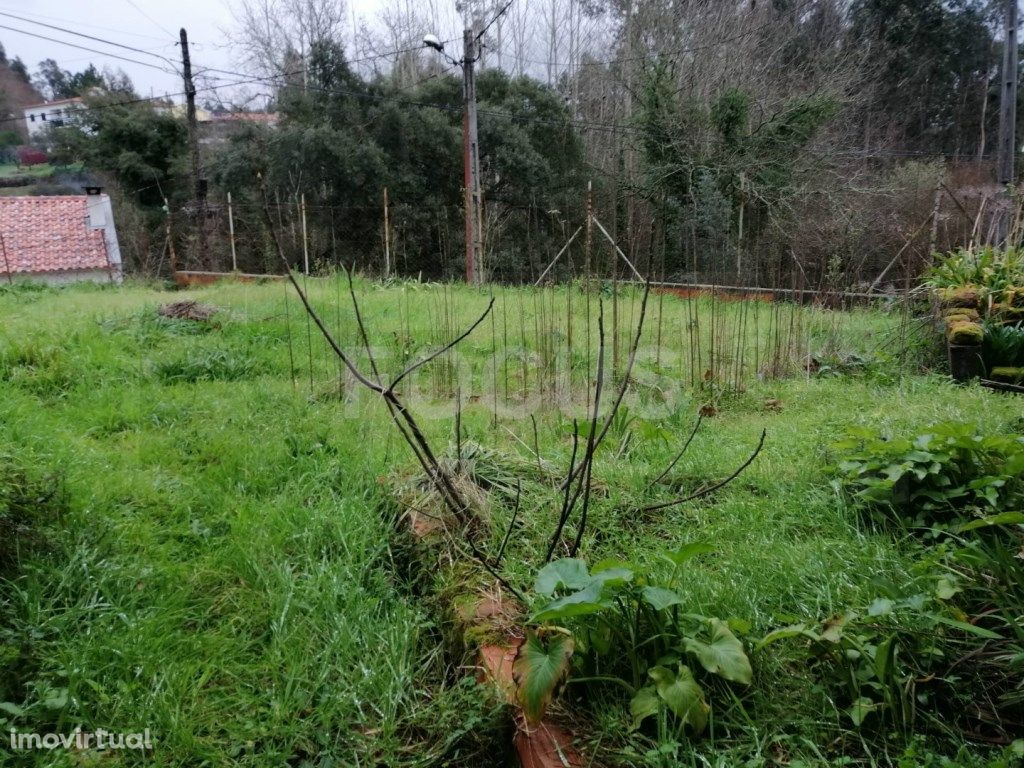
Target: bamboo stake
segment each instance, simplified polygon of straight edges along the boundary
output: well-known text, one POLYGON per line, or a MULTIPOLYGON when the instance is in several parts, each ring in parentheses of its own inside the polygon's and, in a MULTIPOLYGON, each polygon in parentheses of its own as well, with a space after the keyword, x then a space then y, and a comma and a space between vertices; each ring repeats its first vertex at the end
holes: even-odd
POLYGON ((301 199, 301 211, 302 233, 304 264, 304 275, 309 276, 309 262, 308 245, 307 230, 306 209, 305 196, 302 192, 301 199))
POLYGON ((384 254, 385 258, 384 271, 385 278, 390 277, 391 270, 390 247, 389 209, 388 191, 387 187, 384 187, 383 194, 384 216, 384 254))
POLYGON ((229 232, 232 261, 232 271, 237 272, 238 268, 237 263, 236 246, 233 219, 232 196, 230 190, 227 194, 229 232))

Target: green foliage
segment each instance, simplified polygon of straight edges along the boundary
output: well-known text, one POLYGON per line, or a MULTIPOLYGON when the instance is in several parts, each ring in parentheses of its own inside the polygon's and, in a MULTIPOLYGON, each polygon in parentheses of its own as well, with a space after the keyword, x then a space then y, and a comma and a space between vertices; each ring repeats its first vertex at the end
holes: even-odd
MULTIPOLYGON (((458 221, 462 198, 461 175, 450 170, 461 165, 461 112, 450 107, 461 99, 460 81, 451 74, 430 78, 413 88, 396 89, 385 79, 366 81, 350 69, 341 45, 321 41, 312 47, 307 86, 293 84, 281 89, 277 106, 282 119, 273 131, 250 126, 236 132, 210 163, 212 179, 239 200, 240 229, 263 226, 258 216, 244 212, 262 205, 255 179, 259 173, 269 189, 290 201, 302 195, 319 202, 307 214, 314 244, 318 230, 325 233, 322 259, 349 263, 367 258, 366 243, 378 241, 383 223, 382 196, 386 187, 392 205, 402 206, 403 269, 434 274, 438 272, 437 231, 462 233, 458 221)), ((545 188, 545 204, 555 209, 575 198, 582 180, 583 147, 567 106, 556 90, 528 77, 512 77, 498 69, 487 68, 478 77, 481 182, 485 198, 496 209, 533 204, 537 188, 545 188)), ((520 246, 525 240, 564 238, 560 225, 552 221, 529 222, 512 215, 489 246, 490 270, 514 277, 529 270, 520 246)))
POLYGON ((157 378, 166 383, 192 383, 202 381, 233 381, 251 378, 266 370, 259 360, 245 353, 219 349, 178 359, 163 360, 156 365, 154 371, 157 378))
POLYGON ((995 116, 983 110, 984 99, 992 99, 994 91, 991 84, 992 49, 1000 43, 998 29, 1000 18, 993 5, 983 0, 855 0, 850 6, 849 41, 872 55, 880 68, 874 81, 878 90, 874 105, 878 115, 883 115, 893 131, 903 139, 905 148, 949 152, 978 136, 983 115, 987 117, 987 130, 995 130, 995 116))
POLYGON ((979 616, 964 613, 961 595, 969 583, 956 574, 925 560, 919 568, 922 574, 914 584, 902 589, 882 581, 876 582, 881 594, 870 605, 833 616, 819 627, 797 624, 771 632, 756 646, 759 652, 780 641, 795 638, 804 639, 813 670, 840 697, 846 719, 855 727, 894 728, 907 735, 919 727, 922 713, 959 718, 957 698, 968 708, 984 706, 974 699, 984 686, 973 685, 970 676, 956 668, 961 655, 966 651, 982 649, 991 643, 1004 641, 1004 635, 978 622, 979 616))
MULTIPOLYGON (((508 750, 507 712, 470 679, 458 685, 437 641, 445 627, 400 582, 392 521, 401 514, 381 476, 412 472, 415 462, 389 435, 393 427, 378 398, 323 398, 316 393, 340 388, 334 360, 313 344, 314 389, 308 389, 306 331, 280 284, 225 283, 191 292, 224 310, 219 328, 157 318, 154 308, 174 298, 158 285, 43 287, 0 283, 3 371, 0 382, 0 446, 37 468, 61 468, 71 507, 61 526, 74 544, 71 558, 33 558, 2 597, 12 632, 0 639, 8 702, 25 714, 0 716, 23 730, 67 732, 56 720, 87 727, 153 727, 159 748, 145 758, 153 765, 328 763, 396 768, 494 764, 508 750), (215 349, 265 364, 253 378, 198 380, 170 386, 152 374, 161 362, 206 358, 215 349), (290 376, 288 330, 293 338, 295 381, 290 376)), ((918 553, 890 539, 857 531, 822 477, 820 447, 850 420, 912 436, 936 418, 971 418, 987 429, 1019 417, 1019 403, 934 376, 906 375, 899 383, 861 377, 797 377, 751 383, 700 430, 673 480, 685 493, 747 458, 752 421, 768 420, 774 435, 757 464, 721 496, 662 515, 636 516, 636 500, 679 449, 692 424, 692 400, 669 416, 650 416, 634 405, 626 431, 641 437, 644 418, 672 436, 638 439, 628 461, 599 455, 591 531, 583 545, 589 562, 619 556, 647 577, 645 604, 669 621, 674 612, 751 618, 757 629, 726 622, 740 642, 777 624, 814 621, 886 595, 871 584, 877 576, 902 584, 918 553), (779 398, 782 411, 765 411, 764 397, 779 398)), ((858 734, 845 714, 853 700, 809 671, 809 644, 781 643, 753 658, 757 684, 747 688, 712 674, 686 649, 663 661, 640 647, 639 691, 656 685, 648 670, 688 668, 713 709, 701 740, 654 690, 656 710, 631 731, 632 672, 627 621, 616 621, 625 637, 604 629, 600 614, 551 622, 571 629, 576 643, 565 699, 586 693, 585 732, 599 736, 594 765, 835 766, 897 764, 906 742, 873 730, 886 719, 875 709, 858 734), (622 682, 585 681, 607 674, 622 682)), ((529 503, 558 496, 551 486, 570 449, 564 418, 546 401, 492 423, 490 388, 477 401, 463 390, 463 459, 476 481, 499 489, 522 477, 524 501, 501 566, 514 585, 530 584, 550 535, 551 507, 529 503), (537 467, 529 414, 537 419, 539 453, 559 465, 537 467), (471 442, 502 446, 496 457, 483 456, 471 442)), ((415 282, 382 284, 355 281, 373 345, 413 360, 432 346, 442 311, 461 323, 475 320, 487 298, 472 289, 415 282)), ((547 304, 567 297, 566 289, 542 292, 494 286, 526 356, 541 344, 531 331, 547 304)), ((806 308, 812 327, 835 328, 844 348, 874 341, 899 320, 872 310, 831 314, 806 308)), ((970 736, 924 727, 930 766, 982 767, 984 750, 970 736)), ((338 314, 335 280, 309 278, 311 296, 351 350, 361 347, 344 297, 338 314)), ((459 349, 477 384, 492 386, 490 346, 485 335, 459 349)), ((481 531, 480 546, 497 553, 512 510, 492 495, 490 537, 481 531)), ((666 328, 710 304, 665 297, 666 328)), ((451 438, 451 409, 446 405, 423 424, 439 445, 451 438)), ((957 667, 962 678, 978 660, 1012 653, 991 639, 985 650, 957 667)), ((953 600, 975 622, 973 578, 953 600)), ((682 636, 713 645, 713 626, 699 621, 682 636)), ((729 322, 751 307, 732 301, 714 307, 729 322)), ((947 566, 965 573, 981 555, 970 551, 947 566)), ((577 331, 583 328, 584 302, 571 295, 577 331)), ((1004 672, 1000 697, 1023 677, 1004 672)), ((965 631, 938 625, 945 638, 968 638, 965 631)), ((577 589, 559 586, 538 608, 577 589)), ((992 618, 983 627, 1009 636, 992 618)), ((532 368, 526 386, 539 386, 532 368)), ((991 539, 995 523, 977 537, 991 539)))
POLYGON ((160 210, 165 196, 171 197, 176 187, 172 180, 177 163, 182 162, 186 146, 186 128, 183 121, 169 114, 159 113, 148 103, 129 103, 134 97, 133 93, 104 91, 86 97, 87 111, 83 111, 77 123, 50 130, 48 140, 52 161, 60 163, 82 162, 86 168, 109 173, 142 206, 160 210))
MULTIPOLYGON (((836 114, 838 102, 826 95, 793 98, 766 117, 757 107, 750 92, 734 88, 724 91, 708 103, 681 100, 673 86, 673 70, 662 61, 651 68, 644 82, 637 120, 650 191, 666 196, 672 206, 682 207, 702 230, 735 229, 738 218, 734 214, 741 204, 749 209, 776 209, 788 200, 803 169, 808 145, 836 114)), ((748 232, 757 218, 748 216, 748 232)))
POLYGON ((1024 252, 1014 248, 999 249, 989 245, 970 248, 962 248, 945 255, 936 255, 936 261, 924 275, 925 283, 935 289, 973 287, 978 289, 983 299, 990 299, 994 302, 1006 301, 1009 293, 1017 286, 1024 285, 1024 252))
POLYGON ((943 423, 914 438, 885 439, 871 429, 851 428, 844 439, 833 444, 832 449, 840 455, 834 471, 841 486, 851 497, 873 509, 896 515, 901 520, 912 525, 946 527, 971 518, 1024 503, 1024 435, 983 435, 973 424, 943 423))
POLYGON ((1024 325, 1009 325, 998 323, 986 323, 984 330, 984 337, 982 345, 982 357, 988 370, 998 366, 1024 366, 1024 325))
POLYGON ((904 733, 914 728, 918 710, 941 714, 967 731, 992 730, 1005 737, 1004 723, 1019 722, 1024 712, 1024 633, 1019 620, 1024 614, 1024 572, 1018 560, 1024 548, 1024 436, 1012 434, 985 435, 969 424, 943 424, 911 441, 883 441, 860 430, 839 447, 848 452, 839 467, 845 489, 870 507, 898 515, 901 521, 928 527, 916 569, 927 589, 901 590, 879 583, 886 591, 864 611, 850 612, 832 620, 823 632, 807 634, 827 660, 825 669, 838 670, 848 689, 851 719, 859 726, 871 712, 882 709, 904 733))
POLYGON ((535 724, 540 721, 557 690, 568 675, 574 646, 574 641, 569 633, 560 631, 530 631, 514 661, 513 672, 517 687, 517 698, 529 722, 535 724))
POLYGON ((9 454, 0 453, 0 577, 9 578, 16 570, 20 560, 45 547, 56 534, 55 525, 65 510, 66 500, 59 478, 55 475, 46 475, 28 467, 26 463, 9 454))
POLYGON ((743 645, 724 621, 681 611, 688 601, 672 587, 677 573, 690 559, 713 550, 709 545, 697 541, 664 556, 672 565, 672 575, 661 585, 641 576, 633 565, 616 561, 601 561, 590 569, 579 559, 559 559, 548 564, 537 573, 534 592, 545 600, 531 614, 530 621, 550 631, 571 633, 582 656, 579 664, 586 682, 588 671, 602 670, 600 676, 592 680, 613 681, 631 691, 630 708, 636 728, 649 717, 658 716, 659 737, 665 740, 670 732, 680 735, 686 727, 695 735, 703 731, 710 711, 702 684, 695 678, 690 664, 701 670, 705 682, 715 678, 750 686, 753 673, 743 645), (677 724, 670 730, 664 713, 672 713, 677 724))
POLYGON ((54 59, 46 59, 40 62, 36 81, 40 90, 47 94, 50 100, 66 99, 87 94, 90 89, 98 88, 104 85, 103 77, 94 65, 90 64, 87 68, 79 72, 73 72, 62 69, 54 59))

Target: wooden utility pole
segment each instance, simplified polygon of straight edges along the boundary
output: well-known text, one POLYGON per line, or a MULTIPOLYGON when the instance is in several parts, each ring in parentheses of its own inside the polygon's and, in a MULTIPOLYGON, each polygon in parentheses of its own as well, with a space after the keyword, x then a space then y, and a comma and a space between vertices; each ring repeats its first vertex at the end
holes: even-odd
POLYGON ((212 266, 209 261, 206 233, 206 190, 201 177, 197 119, 195 102, 196 90, 193 81, 186 28, 180 28, 180 42, 189 140, 194 199, 197 205, 197 213, 199 222, 198 231, 198 246, 200 263, 205 268, 212 266))
POLYGON ((483 282, 482 259, 482 220, 480 186, 475 69, 477 54, 477 40, 472 28, 464 30, 464 56, 462 61, 464 80, 464 117, 463 121, 464 143, 464 164, 466 251, 466 279, 468 283, 479 284, 483 282))
POLYGON ((1016 113, 1018 54, 1017 26, 1018 22, 1018 0, 1005 0, 1004 37, 1004 49, 1000 103, 1000 115, 998 144, 997 179, 1000 184, 1011 184, 1015 182, 1015 174, 1014 163, 1016 151, 1016 113))

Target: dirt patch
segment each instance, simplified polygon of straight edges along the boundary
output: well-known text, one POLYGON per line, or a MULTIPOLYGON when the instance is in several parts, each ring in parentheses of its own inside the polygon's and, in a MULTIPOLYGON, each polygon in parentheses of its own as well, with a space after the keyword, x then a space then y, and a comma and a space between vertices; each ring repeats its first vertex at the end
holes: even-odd
POLYGON ((220 310, 216 307, 202 304, 193 300, 186 300, 171 303, 160 307, 157 312, 161 317, 206 323, 220 310))

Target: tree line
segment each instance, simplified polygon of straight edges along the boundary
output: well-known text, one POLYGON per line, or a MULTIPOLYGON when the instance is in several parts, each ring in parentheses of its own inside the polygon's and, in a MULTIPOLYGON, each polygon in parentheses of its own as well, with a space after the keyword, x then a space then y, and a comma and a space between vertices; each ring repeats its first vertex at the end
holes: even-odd
MULTIPOLYGON (((667 278, 847 286, 869 282, 914 236, 897 277, 923 263, 929 250, 963 239, 964 223, 945 209, 971 207, 969 194, 942 203, 942 216, 933 215, 939 189, 976 189, 990 183, 997 128, 1003 4, 982 0, 763 0, 739 3, 680 0, 548 0, 538 3, 466 2, 450 24, 482 31, 478 84, 481 159, 485 202, 485 262, 494 278, 532 280, 583 221, 588 181, 602 224, 630 258, 667 278)), ((246 78, 206 82, 205 105, 222 111, 253 108, 247 86, 271 94, 262 108, 277 115, 276 125, 246 121, 202 141, 209 205, 199 219, 190 178, 185 127, 179 115, 140 100, 124 78, 102 78, 94 69, 72 74, 44 61, 35 79, 53 95, 87 94, 82 126, 55 130, 47 140, 55 157, 81 163, 107 176, 146 233, 136 263, 155 270, 165 249, 166 204, 173 216, 176 251, 185 260, 197 258, 195 230, 205 225, 213 236, 209 267, 225 264, 226 192, 232 192, 237 243, 247 268, 270 268, 261 211, 265 194, 282 228, 296 232, 303 207, 314 264, 348 262, 379 270, 385 238, 400 272, 436 277, 458 276, 463 248, 461 78, 444 60, 418 43, 424 32, 444 28, 446 15, 434 4, 385 3, 376 31, 350 29, 335 3, 318 0, 247 0, 239 5, 235 42, 246 78), (385 234, 384 189, 391 204, 385 234)), ((604 242, 591 261, 603 274, 622 266, 604 242)), ((583 254, 575 248, 552 274, 580 274, 583 254)))

